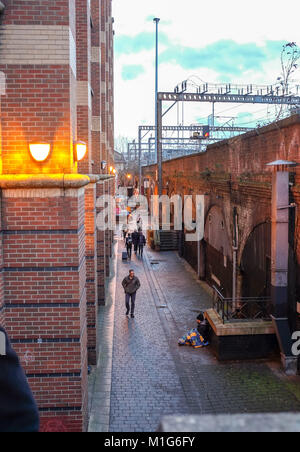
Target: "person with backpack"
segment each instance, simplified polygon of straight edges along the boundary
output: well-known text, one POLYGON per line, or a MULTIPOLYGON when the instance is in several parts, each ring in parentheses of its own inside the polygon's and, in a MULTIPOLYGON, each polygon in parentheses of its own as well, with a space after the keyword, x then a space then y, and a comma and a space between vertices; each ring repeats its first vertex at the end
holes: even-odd
POLYGON ((127 239, 126 237, 126 246, 128 258, 131 260, 132 256, 132 249, 133 243, 132 236, 129 232, 127 239))
POLYGON ((140 232, 139 236, 138 247, 139 256, 142 257, 143 257, 144 247, 146 244, 146 239, 143 233, 144 232, 140 232))

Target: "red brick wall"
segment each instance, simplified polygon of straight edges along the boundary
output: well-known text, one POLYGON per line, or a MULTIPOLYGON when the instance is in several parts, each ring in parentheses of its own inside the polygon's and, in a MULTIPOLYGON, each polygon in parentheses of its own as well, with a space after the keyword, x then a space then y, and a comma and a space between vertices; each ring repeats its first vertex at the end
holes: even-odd
MULTIPOLYGON (((213 206, 217 206, 222 213, 225 225, 225 235, 230 246, 233 242, 233 207, 237 208, 239 223, 239 240, 238 265, 241 262, 245 245, 255 227, 271 220, 271 183, 272 169, 267 167, 266 164, 279 159, 300 162, 300 116, 295 116, 278 123, 211 146, 210 145, 206 153, 171 160, 163 164, 163 184, 165 193, 187 195, 206 194, 206 216, 213 206)), ((294 250, 297 262, 296 276, 297 280, 297 297, 300 296, 299 266, 300 262, 299 227, 300 214, 297 208, 297 214, 294 250)), ((300 168, 290 170, 295 173, 295 179, 291 191, 296 203, 300 206, 300 168)), ((144 169, 144 175, 150 177, 155 183, 156 175, 156 165, 144 169)), ((228 256, 228 268, 232 263, 232 251, 228 256)), ((291 288, 291 292, 295 301, 295 288, 291 288)), ((191 246, 198 247, 195 243, 191 246)))
POLYGON ((2 221, 3 237, 4 271, 5 326, 27 374, 41 413, 42 429, 46 429, 49 418, 56 418, 56 422, 61 422, 68 431, 79 430, 86 427, 87 417, 87 388, 85 383, 87 370, 86 303, 86 274, 84 212, 84 191, 79 195, 66 193, 64 197, 49 190, 41 196, 37 190, 9 190, 3 190, 2 221))
POLYGON ((16 173, 22 174, 35 173, 58 173, 63 171, 71 173, 75 171, 71 146, 74 136, 74 121, 70 96, 70 86, 74 79, 72 59, 69 53, 69 31, 68 27, 72 27, 73 18, 69 6, 69 0, 62 0, 56 5, 51 1, 44 1, 42 6, 40 1, 24 2, 13 0, 7 0, 1 24, 0 68, 7 76, 7 86, 6 95, 2 97, 2 138, 3 142, 2 161, 3 173, 9 174, 16 173), (51 143, 52 151, 47 163, 42 166, 33 160, 28 151, 28 144, 36 141, 41 141, 51 143))
POLYGON ((80 173, 88 174, 92 172, 91 157, 92 144, 91 135, 92 116, 91 105, 91 22, 91 13, 89 3, 85 0, 76 0, 76 38, 77 60, 77 83, 81 83, 86 84, 83 102, 79 102, 78 89, 77 92, 78 101, 77 110, 77 138, 81 141, 85 141, 88 146, 88 155, 78 165, 80 173))
POLYGON ((98 303, 97 268, 97 247, 96 224, 96 184, 90 184, 85 191, 85 216, 86 238, 86 248, 87 270, 86 278, 87 278, 86 284, 87 292, 87 321, 88 343, 88 360, 90 365, 97 365, 97 325, 98 303))
MULTIPOLYGON (((96 210, 96 196, 112 190, 112 183, 90 184, 87 188, 73 191, 54 189, 45 192, 41 181, 41 197, 36 190, 26 189, 3 190, 1 211, 2 233, 0 239, 0 324, 5 325, 27 373, 41 412, 43 431, 59 430, 80 431, 87 427, 87 365, 97 363, 97 304, 105 302, 105 282, 111 254, 112 233, 97 233, 95 228, 96 210)), ((27 2, 16 0, 3 0, 6 7, 0 26, 0 70, 5 73, 7 80, 7 92, 1 99, 1 126, 2 156, 0 170, 3 174, 39 175, 80 173, 99 174, 101 160, 113 161, 113 111, 112 82, 113 72, 112 49, 113 37, 111 11, 111 0, 62 0, 58 2, 34 0, 27 2), (37 141, 51 143, 51 154, 45 163, 37 164, 28 153, 28 144, 37 141), (73 143, 76 139, 86 141, 89 149, 87 157, 78 165, 73 162, 73 143), (101 92, 105 95, 105 106, 101 109, 101 92), (100 50, 102 50, 103 65, 101 65, 100 50), (95 50, 99 47, 99 60, 95 50), (99 29, 104 26, 104 35, 99 29), (101 85, 101 72, 104 76, 101 85)), ((28 187, 26 175, 23 182, 28 187)))

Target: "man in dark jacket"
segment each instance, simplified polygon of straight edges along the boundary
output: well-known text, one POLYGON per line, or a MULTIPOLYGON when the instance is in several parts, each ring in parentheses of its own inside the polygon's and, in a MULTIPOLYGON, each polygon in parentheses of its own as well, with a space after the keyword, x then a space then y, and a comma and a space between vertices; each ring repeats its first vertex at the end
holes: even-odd
POLYGON ((132 235, 132 238, 134 249, 135 254, 137 254, 139 241, 139 233, 135 230, 132 235))
MULTIPOLYGON (((1 342, 5 340, 5 354, 0 356, 0 432, 39 432, 39 416, 37 407, 30 389, 25 375, 22 369, 18 358, 16 354, 13 350, 8 339, 6 332, 0 326, 0 338, 1 342)), ((0 353, 4 352, 0 347, 0 353)))
POLYGON ((133 270, 131 270, 130 269, 129 276, 123 279, 122 285, 125 291, 125 300, 127 312, 126 310, 126 316, 128 316, 130 312, 131 314, 131 318, 134 318, 135 304, 136 298, 136 294, 141 285, 139 280, 135 275, 133 270), (130 307, 130 300, 131 302, 131 310, 130 307))
POLYGON ((205 342, 208 342, 209 340, 210 326, 208 321, 205 317, 203 312, 200 312, 200 313, 197 318, 197 322, 198 324, 197 329, 199 333, 204 339, 205 342))
POLYGON ((139 237, 138 248, 139 252, 139 256, 142 257, 143 257, 144 247, 146 244, 146 239, 143 233, 144 232, 140 232, 139 237))

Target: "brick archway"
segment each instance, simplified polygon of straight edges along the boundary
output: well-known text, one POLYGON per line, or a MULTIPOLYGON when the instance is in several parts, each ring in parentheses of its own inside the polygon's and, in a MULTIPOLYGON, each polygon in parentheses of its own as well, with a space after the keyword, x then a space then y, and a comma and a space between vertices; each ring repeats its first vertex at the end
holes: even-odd
POLYGON ((270 296, 271 260, 271 223, 266 221, 255 226, 248 238, 243 249, 240 266, 242 278, 242 296, 247 297, 251 297, 270 296))
POLYGON ((205 259, 205 267, 206 279, 210 284, 218 287, 226 297, 232 297, 232 249, 224 214, 222 209, 218 206, 214 204, 209 210, 206 217, 204 237, 205 259))

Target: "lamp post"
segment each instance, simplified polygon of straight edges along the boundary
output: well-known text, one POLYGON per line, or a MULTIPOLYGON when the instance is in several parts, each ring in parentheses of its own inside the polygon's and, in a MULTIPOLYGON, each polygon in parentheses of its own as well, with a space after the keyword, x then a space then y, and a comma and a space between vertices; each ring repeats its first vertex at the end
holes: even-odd
MULTIPOLYGON (((160 21, 160 19, 158 18, 154 18, 153 22, 154 21, 156 25, 156 51, 155 56, 156 54, 155 61, 155 150, 157 158, 157 164, 160 165, 161 163, 158 154, 158 123, 157 105, 158 83, 158 25, 160 21)), ((158 168, 158 174, 160 174, 160 168, 158 168)), ((161 182, 159 179, 159 186, 161 186, 161 182)), ((159 192, 162 190, 160 189, 159 188, 159 192)), ((163 193, 158 194, 160 195, 163 193)))

